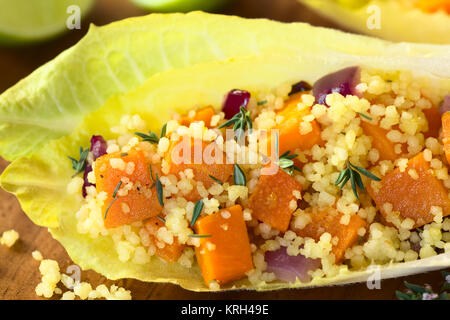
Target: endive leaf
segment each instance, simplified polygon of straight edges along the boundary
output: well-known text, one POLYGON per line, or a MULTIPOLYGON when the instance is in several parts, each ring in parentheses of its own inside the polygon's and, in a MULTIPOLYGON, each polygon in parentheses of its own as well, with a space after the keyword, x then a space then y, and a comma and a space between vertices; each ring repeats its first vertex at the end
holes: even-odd
MULTIPOLYGON (((300 54, 321 54, 334 52, 344 54, 378 57, 396 57, 400 46, 393 46, 375 39, 363 38, 301 24, 285 24, 264 20, 246 20, 238 18, 194 12, 189 14, 157 14, 120 21, 101 28, 92 26, 86 36, 76 45, 63 53, 2 94, 0 98, 0 155, 10 161, 31 154, 49 141, 71 133, 85 115, 99 108, 115 94, 128 92, 142 84, 152 75, 169 70, 203 63, 259 54, 275 50, 289 49, 300 54)), ((411 57, 425 57, 448 56, 448 47, 411 46, 404 44, 403 52, 408 51, 411 57)))
POLYGON ((412 6, 413 1, 391 0, 363 0, 347 1, 325 0, 298 0, 301 2, 310 6, 323 15, 349 29, 357 31, 361 33, 375 36, 392 41, 404 41, 425 43, 450 44, 450 17, 446 12, 426 13, 412 6), (354 2, 355 5, 345 5, 345 2, 354 2))
MULTIPOLYGON (((120 262, 110 236, 100 236, 94 238, 77 232, 77 220, 75 215, 81 204, 81 196, 75 197, 67 194, 67 186, 73 173, 68 156, 78 156, 80 146, 88 146, 90 135, 101 134, 107 139, 114 138, 108 129, 118 124, 123 114, 139 114, 150 125, 144 130, 158 132, 170 117, 171 112, 176 111, 184 113, 197 106, 210 105, 219 108, 225 93, 234 87, 249 90, 253 96, 273 89, 284 83, 293 83, 301 79, 312 83, 325 74, 350 65, 390 70, 405 69, 430 75, 443 90, 450 90, 450 65, 447 47, 402 44, 396 45, 381 41, 298 24, 287 25, 260 20, 254 21, 242 19, 201 14, 215 38, 236 36, 240 40, 241 29, 264 34, 271 48, 244 57, 200 63, 187 67, 181 67, 153 75, 142 85, 128 92, 121 92, 118 87, 114 88, 109 99, 97 110, 85 115, 78 126, 65 136, 48 142, 28 157, 15 160, 4 172, 0 179, 1 186, 17 196, 25 212, 37 224, 49 227, 52 234, 67 250, 72 259, 84 269, 93 269, 111 279, 126 278, 135 278, 145 281, 168 282, 177 283, 191 290, 206 290, 198 266, 188 269, 178 264, 168 264, 156 258, 144 265, 120 262)), ((362 281, 373 274, 373 269, 359 272, 343 271, 334 278, 315 279, 310 283, 283 283, 279 282, 252 284, 244 279, 223 288, 240 288, 262 290, 335 284, 362 281)), ((409 263, 381 267, 381 277, 392 277, 442 268, 450 263, 450 254, 446 253, 432 258, 409 263)), ((166 22, 176 17, 181 20, 186 19, 185 32, 191 32, 190 18, 197 15, 168 15, 166 22)), ((126 21, 132 30, 140 23, 138 19, 126 21)), ((240 42, 236 42, 236 52, 241 51, 240 42)), ((55 68, 54 73, 64 72, 55 68)))

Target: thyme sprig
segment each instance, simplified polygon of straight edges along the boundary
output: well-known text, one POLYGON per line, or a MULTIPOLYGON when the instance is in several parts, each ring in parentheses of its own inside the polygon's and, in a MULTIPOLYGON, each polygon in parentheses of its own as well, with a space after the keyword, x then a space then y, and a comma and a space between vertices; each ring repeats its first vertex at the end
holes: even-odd
POLYGON ((246 126, 250 132, 252 130, 251 111, 248 111, 245 107, 241 106, 240 108, 240 112, 236 113, 232 118, 224 123, 220 126, 218 127, 219 129, 233 125, 233 129, 235 132, 235 140, 238 141, 240 140, 245 131, 246 126))
POLYGON ((159 202, 162 208, 164 205, 163 189, 162 184, 157 173, 156 174, 156 179, 155 183, 156 185, 157 197, 159 202))
POLYGON ((276 155, 278 159, 277 161, 277 165, 286 172, 291 175, 293 175, 294 171, 297 171, 302 172, 302 170, 296 166, 295 165, 294 161, 292 159, 296 158, 299 154, 290 154, 289 150, 284 153, 280 156, 278 158, 279 152, 279 139, 278 132, 275 132, 275 147, 276 155))
POLYGON ((166 223, 166 220, 162 217, 158 215, 155 217, 157 218, 164 223, 166 223))
POLYGON ((357 112, 360 116, 370 121, 374 120, 369 116, 363 113, 359 112, 357 112))
POLYGON ((234 184, 237 185, 246 186, 246 177, 242 169, 236 164, 234 164, 234 184))
POLYGON ((140 137, 141 139, 142 137, 142 141, 149 142, 154 144, 158 144, 159 142, 159 138, 157 134, 151 131, 149 131, 148 134, 137 132, 134 133, 135 135, 140 137))
POLYGON ((449 296, 446 290, 450 289, 450 279, 447 279, 450 273, 446 271, 441 271, 444 278, 444 285, 443 285, 440 293, 434 291, 430 285, 426 285, 422 286, 410 283, 406 281, 404 283, 406 290, 405 292, 397 290, 396 293, 396 297, 400 300, 448 300, 449 296))
POLYGON ((73 177, 84 171, 86 167, 87 163, 87 158, 89 153, 89 149, 87 148, 83 150, 83 149, 81 146, 79 150, 80 156, 79 160, 77 160, 69 156, 68 157, 72 162, 72 167, 75 171, 75 173, 73 176, 73 177))
POLYGON ((165 123, 162 127, 161 129, 160 138, 162 138, 166 136, 167 127, 167 123, 165 123))
POLYGON ((207 238, 212 236, 208 234, 207 234, 189 234, 188 237, 195 238, 207 238))
POLYGON ((278 162, 278 166, 286 172, 291 175, 293 175, 294 171, 302 172, 302 170, 296 166, 295 165, 294 161, 291 159, 294 159, 299 155, 295 154, 290 154, 290 151, 287 151, 279 157, 278 162))
POLYGON ((336 181, 335 180, 335 185, 338 186, 342 189, 350 179, 352 189, 355 196, 359 201, 359 197, 357 187, 365 193, 365 190, 360 173, 369 178, 376 181, 380 181, 382 180, 367 170, 363 168, 353 165, 349 160, 346 167, 339 175, 336 181))
POLYGON ((118 198, 117 194, 119 189, 122 184, 122 181, 119 181, 113 193, 113 198, 109 205, 108 206, 105 212, 104 219, 106 219, 107 215, 108 212, 112 205, 118 198))
POLYGON ((193 210, 193 214, 192 219, 190 225, 190 226, 194 226, 194 225, 199 217, 204 206, 204 204, 203 200, 200 200, 196 202, 193 210))
POLYGON ((211 175, 208 176, 217 183, 221 185, 223 185, 223 182, 218 179, 215 177, 211 175))

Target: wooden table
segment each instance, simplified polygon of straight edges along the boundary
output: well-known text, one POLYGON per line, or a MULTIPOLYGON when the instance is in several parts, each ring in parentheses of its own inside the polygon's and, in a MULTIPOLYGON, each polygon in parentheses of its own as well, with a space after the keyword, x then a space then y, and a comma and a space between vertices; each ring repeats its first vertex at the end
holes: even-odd
MULTIPOLYGON (((0 299, 38 299, 33 290, 40 280, 38 264, 31 256, 31 251, 40 250, 44 257, 57 260, 64 271, 68 265, 73 264, 62 246, 52 238, 46 229, 34 225, 22 211, 14 196, 0 190, 0 233, 5 230, 14 229, 20 233, 20 239, 11 249, 0 245, 0 299)), ((381 290, 370 290, 363 284, 324 288, 296 290, 284 290, 267 293, 260 293, 244 291, 207 294, 209 293, 194 293, 170 284, 154 284, 128 279, 113 282, 92 271, 82 271, 82 281, 88 281, 94 286, 105 282, 108 286, 115 283, 132 291, 133 298, 138 299, 395 299, 395 289, 403 288, 403 280, 420 284, 429 283, 438 288, 442 279, 440 273, 436 272, 399 279, 384 280, 381 285, 381 290)), ((51 41, 29 47, 0 49, 0 92, 2 92, 38 67, 78 41, 86 33, 88 22, 102 25, 122 18, 146 14, 141 10, 135 7, 126 0, 98 0, 91 14, 84 22, 81 30, 77 30, 51 41)), ((317 25, 332 27, 338 27, 293 0, 243 0, 235 2, 224 9, 224 13, 253 18, 264 17, 286 22, 295 21, 304 21, 317 25)), ((0 159, 0 173, 7 166, 7 162, 0 159)))

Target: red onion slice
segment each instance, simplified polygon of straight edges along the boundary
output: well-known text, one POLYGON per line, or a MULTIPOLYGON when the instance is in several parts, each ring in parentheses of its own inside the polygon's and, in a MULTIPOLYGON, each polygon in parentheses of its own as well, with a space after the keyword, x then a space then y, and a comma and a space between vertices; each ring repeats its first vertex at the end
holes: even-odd
POLYGON ((356 90, 356 86, 360 81, 361 69, 356 66, 352 67, 349 67, 327 75, 321 78, 314 83, 313 88, 313 94, 316 99, 316 103, 326 105, 326 96, 331 93, 337 92, 344 96, 349 95, 355 95, 361 98, 361 94, 356 90))
POLYGON ((293 85, 292 86, 290 93, 288 94, 289 96, 300 92, 310 91, 312 88, 310 84, 304 81, 299 81, 301 82, 298 82, 293 85))
POLYGON ((94 161, 99 157, 105 154, 106 154, 107 144, 104 138, 100 135, 95 135, 93 136, 92 136, 90 141, 91 145, 90 150, 92 152, 94 161))
MULTIPOLYGON (((100 135, 95 135, 91 137, 90 144, 91 142, 90 150, 93 156, 94 161, 101 156, 106 154, 107 144, 104 138, 100 135)), ((85 168, 83 176, 84 182, 82 190, 83 197, 86 197, 87 193, 86 189, 90 186, 95 186, 95 185, 89 182, 87 176, 88 178, 88 174, 92 171, 92 163, 88 161, 85 168)))
POLYGON ((439 111, 441 115, 442 115, 447 112, 450 112, 450 94, 447 94, 444 99, 441 103, 439 107, 439 111))
POLYGON ((225 119, 231 119, 236 113, 240 112, 240 107, 247 107, 248 103, 250 99, 250 94, 248 91, 236 89, 234 89, 229 92, 225 98, 222 108, 222 110, 225 114, 225 119))
POLYGON ((273 251, 265 251, 265 260, 267 263, 267 272, 273 272, 277 278, 277 279, 288 282, 295 282, 297 278, 302 282, 307 282, 311 280, 311 276, 307 272, 311 270, 315 270, 321 266, 320 259, 313 259, 307 258, 302 255, 292 256, 288 255, 286 247, 280 247, 280 249, 273 251))
POLYGON ((88 163, 86 166, 85 170, 83 174, 84 184, 83 183, 82 193, 83 197, 86 197, 87 195, 87 187, 91 186, 95 186, 95 185, 89 182, 87 176, 88 178, 88 174, 92 171, 92 165, 88 163))

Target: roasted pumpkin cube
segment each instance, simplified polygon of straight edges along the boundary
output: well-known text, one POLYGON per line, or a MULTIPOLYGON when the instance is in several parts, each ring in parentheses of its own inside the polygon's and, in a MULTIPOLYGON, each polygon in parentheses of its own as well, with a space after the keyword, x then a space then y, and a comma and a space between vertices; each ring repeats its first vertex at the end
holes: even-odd
MULTIPOLYGON (((233 165, 226 163, 225 153, 217 148, 213 141, 212 143, 200 140, 195 140, 188 138, 184 138, 179 141, 171 144, 170 148, 166 155, 165 159, 169 165, 169 173, 177 175, 187 169, 192 169, 195 181, 202 182, 206 189, 210 187, 216 182, 211 176, 225 183, 233 173, 233 165)), ((194 188, 190 193, 184 195, 187 200, 196 202, 202 198, 199 194, 195 185, 194 188)))
POLYGON ((301 193, 302 188, 301 184, 297 182, 294 178, 280 168, 277 171, 274 175, 261 175, 255 188, 249 199, 248 206, 252 211, 252 216, 278 230, 284 232, 288 229, 293 212, 297 209, 297 198, 293 192, 301 193))
MULTIPOLYGON (((95 164, 96 188, 98 193, 102 192, 106 192, 107 196, 102 208, 105 217, 104 224, 106 228, 112 228, 142 220, 158 215, 162 210, 162 206, 158 202, 156 188, 152 187, 153 181, 151 177, 149 168, 150 163, 146 158, 143 151, 135 147, 125 154, 119 152, 105 155, 96 159, 95 164), (113 195, 119 185, 115 199, 113 195), (121 191, 127 189, 127 192, 121 191)), ((160 168, 152 164, 152 170, 153 174, 160 173, 160 168)))
POLYGON ((389 222, 389 214, 398 212, 402 219, 411 218, 415 223, 414 228, 416 228, 433 221, 434 217, 431 211, 431 206, 441 207, 444 215, 450 214, 450 200, 448 195, 448 191, 443 184, 433 173, 429 163, 424 158, 423 152, 409 160, 407 169, 402 173, 398 167, 383 177, 381 182, 381 186, 375 190, 368 184, 367 190, 386 221, 389 222), (392 212, 386 212, 385 204, 388 203, 392 205, 392 212), (414 177, 408 172, 413 169, 418 176, 414 177))
POLYGON ((240 205, 236 205, 222 210, 218 212, 204 217, 198 220, 194 226, 197 234, 210 237, 200 238, 200 246, 195 249, 198 262, 205 282, 208 287, 212 280, 222 284, 244 277, 246 272, 253 269, 253 265, 250 244, 242 209, 240 205))
POLYGON ((158 242, 156 235, 159 229, 164 226, 164 222, 157 217, 153 217, 145 221, 145 228, 149 236, 151 243, 155 246, 156 250, 156 255, 161 258, 170 263, 176 262, 182 254, 185 247, 185 245, 178 242, 178 238, 174 237, 172 244, 164 243, 164 245, 161 249, 161 245, 158 242))
POLYGON ((203 108, 196 111, 195 112, 194 116, 191 118, 187 115, 182 116, 180 120, 180 124, 186 126, 190 127, 189 126, 192 122, 203 121, 206 127, 211 128, 211 125, 210 125, 212 117, 215 115, 215 111, 214 111, 213 107, 209 106, 204 108, 203 108))
POLYGON ((332 252, 335 257, 335 263, 340 263, 344 259, 345 251, 356 243, 360 237, 358 233, 359 229, 366 228, 367 222, 357 215, 352 215, 347 225, 342 224, 341 221, 343 214, 338 211, 334 208, 331 207, 325 210, 315 212, 310 214, 311 220, 303 229, 295 229, 295 232, 302 237, 308 237, 318 241, 322 235, 327 232, 333 237, 331 238, 338 237, 338 243, 332 246, 332 252))
POLYGON ((428 130, 424 133, 424 137, 426 138, 431 137, 438 138, 441 127, 441 115, 438 108, 433 106, 433 107, 426 109, 423 110, 423 114, 424 113, 428 123, 428 130))
POLYGON ((379 154, 379 160, 387 160, 394 161, 400 156, 395 151, 395 143, 391 141, 386 137, 389 131, 384 129, 377 125, 375 125, 365 121, 361 121, 361 127, 363 130, 365 135, 372 137, 372 147, 378 150, 379 154))
MULTIPOLYGON (((283 117, 283 121, 271 129, 278 130, 279 156, 287 151, 295 152, 296 149, 305 150, 311 149, 316 144, 323 145, 323 141, 321 138, 321 129, 316 120, 305 121, 305 117, 311 114, 311 108, 307 108, 299 109, 297 104, 301 102, 301 97, 303 93, 297 93, 287 100, 283 109, 278 112, 277 115, 283 117)), ((270 156, 272 153, 272 148, 271 143, 275 144, 274 140, 275 138, 271 132, 267 132, 267 139, 260 144, 262 150, 260 151, 270 156)))
POLYGON ((447 112, 443 114, 442 119, 442 138, 444 145, 444 149, 447 161, 450 165, 450 112, 447 112))

